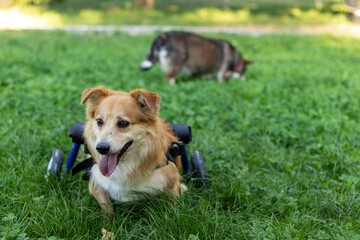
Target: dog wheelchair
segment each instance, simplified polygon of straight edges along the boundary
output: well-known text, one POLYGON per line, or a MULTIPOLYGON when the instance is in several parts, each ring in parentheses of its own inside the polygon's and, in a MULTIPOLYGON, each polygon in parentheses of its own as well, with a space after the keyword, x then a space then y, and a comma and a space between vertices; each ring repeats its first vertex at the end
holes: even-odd
MULTIPOLYGON (((181 156, 182 169, 184 173, 184 179, 194 183, 195 187, 200 188, 204 187, 209 188, 203 157, 199 151, 192 152, 190 156, 192 168, 192 173, 190 170, 190 165, 186 145, 192 141, 191 127, 185 124, 170 124, 170 127, 179 140, 178 142, 172 142, 172 143, 166 155, 167 159, 174 162, 174 157, 181 156)), ((73 168, 81 145, 84 144, 84 151, 86 154, 90 154, 84 141, 83 135, 85 123, 75 123, 70 129, 69 136, 72 140, 73 144, 72 148, 66 163, 65 175, 71 171, 73 176, 74 175, 84 170, 86 170, 82 177, 83 180, 89 180, 90 176, 90 169, 95 163, 92 157, 89 158, 79 163, 73 168)), ((62 171, 64 155, 60 149, 55 149, 53 152, 47 168, 46 178, 50 177, 51 173, 52 173, 59 178, 62 171)))

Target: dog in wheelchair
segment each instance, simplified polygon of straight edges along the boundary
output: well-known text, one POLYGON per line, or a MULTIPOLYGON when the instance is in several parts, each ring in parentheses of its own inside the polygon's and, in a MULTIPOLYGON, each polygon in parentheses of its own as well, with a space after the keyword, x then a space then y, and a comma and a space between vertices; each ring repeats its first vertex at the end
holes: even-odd
POLYGON ((178 196, 188 188, 180 182, 182 178, 179 172, 180 168, 180 156, 174 157, 173 161, 169 161, 166 155, 172 143, 178 140, 169 126, 159 115, 160 97, 157 93, 147 91, 142 89, 134 90, 129 93, 109 90, 101 86, 99 87, 85 89, 82 95, 81 104, 87 103, 86 111, 88 120, 84 130, 84 138, 89 151, 95 162, 91 169, 91 175, 89 185, 90 191, 100 205, 110 216, 114 215, 113 201, 124 202, 138 200, 144 197, 139 192, 154 195, 160 191, 178 196))

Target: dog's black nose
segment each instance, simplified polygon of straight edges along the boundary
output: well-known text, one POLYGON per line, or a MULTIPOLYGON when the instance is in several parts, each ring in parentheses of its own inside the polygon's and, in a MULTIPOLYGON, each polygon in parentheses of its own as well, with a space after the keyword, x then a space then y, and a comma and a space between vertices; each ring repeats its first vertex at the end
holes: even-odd
POLYGON ((106 142, 99 142, 96 147, 96 148, 99 153, 103 155, 108 153, 110 149, 110 145, 106 142))

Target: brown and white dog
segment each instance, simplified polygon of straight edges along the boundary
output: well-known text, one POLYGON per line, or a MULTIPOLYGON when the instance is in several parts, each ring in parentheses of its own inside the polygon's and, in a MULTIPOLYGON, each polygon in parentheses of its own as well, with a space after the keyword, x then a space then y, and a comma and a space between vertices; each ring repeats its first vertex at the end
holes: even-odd
POLYGON ((159 115, 160 95, 141 89, 131 91, 130 93, 110 90, 101 86, 83 90, 81 104, 87 103, 87 121, 84 132, 84 138, 90 152, 96 163, 92 168, 89 186, 90 191, 102 208, 108 212, 110 216, 114 216, 114 208, 111 202, 116 201, 124 202, 142 199, 144 194, 157 195, 161 191, 178 196, 182 191, 186 190, 186 186, 180 183, 181 177, 179 173, 180 163, 179 157, 175 158, 176 164, 167 161, 166 154, 172 141, 178 141, 169 126, 159 115))
POLYGON ((158 36, 153 42, 150 50, 140 65, 140 69, 144 71, 150 69, 155 63, 159 61, 161 67, 166 74, 166 79, 169 83, 174 84, 177 74, 182 73, 189 75, 211 76, 216 75, 220 83, 232 77, 241 77, 242 80, 246 80, 245 73, 247 65, 253 62, 244 59, 241 54, 237 51, 233 45, 228 42, 223 40, 206 38, 192 33, 176 31, 170 32, 165 32, 158 36))

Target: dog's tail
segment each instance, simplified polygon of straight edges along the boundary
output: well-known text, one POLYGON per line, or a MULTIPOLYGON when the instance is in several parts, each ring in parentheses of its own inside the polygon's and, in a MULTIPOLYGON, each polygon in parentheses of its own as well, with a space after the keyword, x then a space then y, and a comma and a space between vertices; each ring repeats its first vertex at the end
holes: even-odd
POLYGON ((166 33, 163 33, 157 37, 153 42, 151 48, 149 52, 141 63, 140 65, 140 69, 143 71, 145 71, 151 69, 154 64, 159 60, 158 55, 161 47, 164 46, 167 41, 169 37, 170 36, 166 33))

